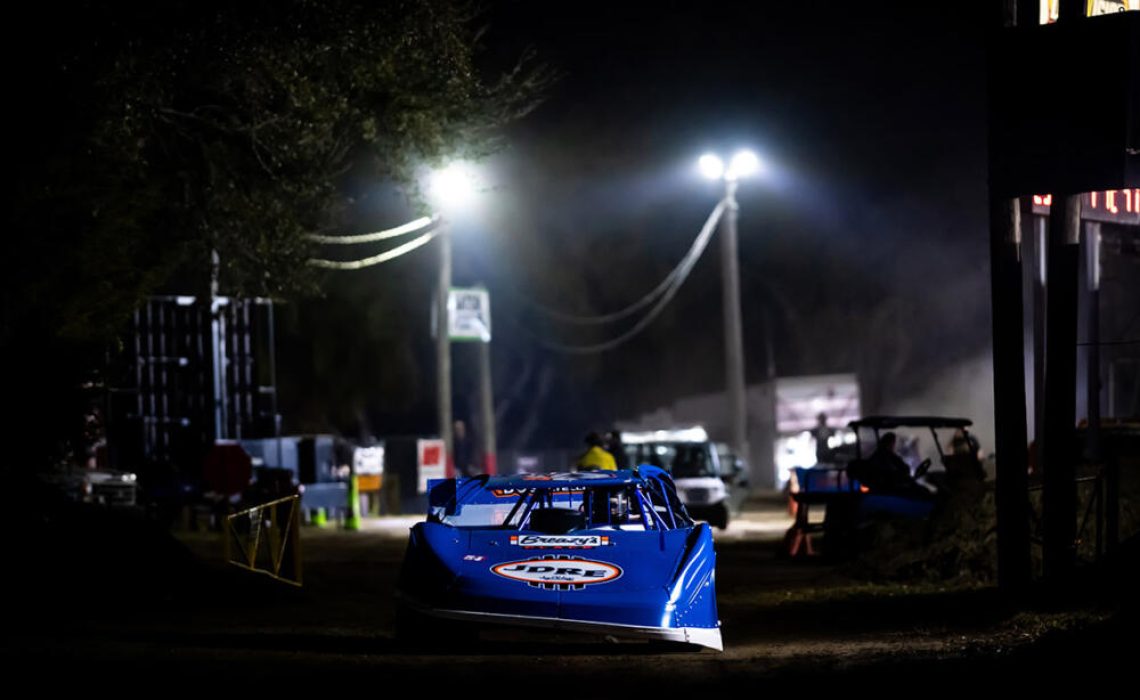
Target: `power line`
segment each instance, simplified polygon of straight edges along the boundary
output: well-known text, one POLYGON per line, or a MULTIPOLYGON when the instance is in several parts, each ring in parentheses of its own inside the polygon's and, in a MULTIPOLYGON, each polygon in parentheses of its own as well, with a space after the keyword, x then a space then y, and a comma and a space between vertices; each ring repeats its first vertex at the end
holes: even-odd
POLYGON ((664 291, 654 307, 635 325, 620 335, 610 340, 588 345, 569 345, 547 340, 523 329, 530 336, 541 345, 549 349, 570 354, 590 354, 604 352, 619 346, 634 337, 652 323, 681 287, 688 275, 699 259, 716 228, 717 224, 727 205, 726 200, 721 200, 711 213, 695 240, 690 252, 675 271, 676 275, 672 282, 664 291))
POLYGON ((655 288, 633 303, 615 312, 593 316, 585 316, 570 314, 556 310, 519 295, 522 302, 542 314, 560 322, 575 325, 602 325, 614 322, 630 316, 650 304, 669 289, 674 283, 679 275, 699 257, 703 249, 699 249, 700 239, 699 234, 689 249, 676 266, 655 288))
POLYGON ((538 303, 525 297, 520 296, 521 301, 538 312, 557 321, 575 325, 601 325, 610 323, 627 317, 651 303, 671 286, 692 251, 692 247, 678 265, 651 291, 630 305, 612 313, 595 316, 582 316, 564 313, 538 303))
POLYGON ((374 242, 393 238, 417 231, 437 222, 438 217, 422 217, 397 227, 370 233, 340 236, 334 236, 315 234, 308 234, 307 238, 315 243, 340 245, 357 244, 374 242))
POLYGON ((392 249, 376 255, 358 260, 346 261, 338 261, 322 259, 310 259, 308 264, 321 268, 337 270, 356 270, 390 261, 423 246, 439 234, 439 228, 427 232, 416 238, 392 249))

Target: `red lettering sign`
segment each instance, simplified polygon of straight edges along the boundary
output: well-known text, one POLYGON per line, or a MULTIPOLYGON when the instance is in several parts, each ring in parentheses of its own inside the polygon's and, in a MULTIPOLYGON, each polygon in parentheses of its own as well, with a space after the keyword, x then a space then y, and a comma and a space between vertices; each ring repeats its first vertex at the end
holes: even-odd
MULTIPOLYGON (((1086 220, 1131 225, 1140 225, 1140 187, 1121 190, 1109 190, 1101 192, 1091 192, 1081 196, 1081 219, 1086 220)), ((1052 201, 1052 194, 1032 195, 1033 213, 1041 215, 1048 215, 1052 201)))

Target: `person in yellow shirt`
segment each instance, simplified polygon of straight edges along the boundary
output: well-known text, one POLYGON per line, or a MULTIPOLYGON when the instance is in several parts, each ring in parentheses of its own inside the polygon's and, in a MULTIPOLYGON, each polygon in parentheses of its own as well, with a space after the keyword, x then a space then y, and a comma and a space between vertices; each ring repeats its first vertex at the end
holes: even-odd
POLYGON ((617 469, 616 462, 612 454, 604 448, 604 442, 601 436, 592 431, 586 438, 587 450, 579 458, 575 466, 580 469, 596 469, 613 471, 617 469))

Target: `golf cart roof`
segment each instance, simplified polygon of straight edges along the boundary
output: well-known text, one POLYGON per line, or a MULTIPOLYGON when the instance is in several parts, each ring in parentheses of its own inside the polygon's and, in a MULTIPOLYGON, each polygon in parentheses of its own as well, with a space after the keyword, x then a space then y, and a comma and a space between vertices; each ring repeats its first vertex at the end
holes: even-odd
POLYGON ((867 416, 849 423, 849 427, 855 429, 861 428, 884 429, 891 429, 903 427, 956 428, 965 428, 972 425, 972 420, 962 418, 932 416, 867 416))

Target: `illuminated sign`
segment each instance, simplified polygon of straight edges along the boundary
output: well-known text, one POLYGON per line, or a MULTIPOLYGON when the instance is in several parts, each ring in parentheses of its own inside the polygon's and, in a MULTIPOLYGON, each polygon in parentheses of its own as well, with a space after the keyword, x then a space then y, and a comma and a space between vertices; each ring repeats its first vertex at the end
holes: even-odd
POLYGON ((444 441, 439 439, 421 439, 417 441, 418 463, 418 493, 427 493, 429 480, 436 479, 442 479, 446 477, 447 467, 445 460, 445 450, 444 441))
MULTIPOLYGON (((1086 0, 1085 16, 1089 17, 1133 10, 1140 10, 1140 0, 1086 0)), ((1044 0, 1039 3, 1039 24, 1051 24, 1058 20, 1060 0, 1044 0)))
POLYGON ((489 292, 482 288, 450 288, 447 306, 448 310, 449 336, 451 340, 489 342, 491 338, 491 326, 489 292))
MULTIPOLYGON (((1140 188, 1113 190, 1081 194, 1081 219, 1085 220, 1128 225, 1140 225, 1140 188)), ((1033 214, 1048 215, 1052 201, 1052 195, 1033 195, 1033 214)))

